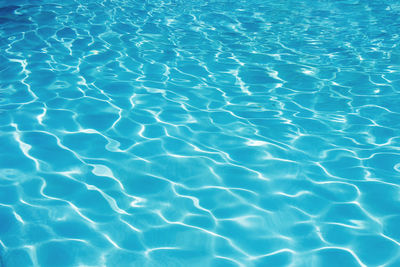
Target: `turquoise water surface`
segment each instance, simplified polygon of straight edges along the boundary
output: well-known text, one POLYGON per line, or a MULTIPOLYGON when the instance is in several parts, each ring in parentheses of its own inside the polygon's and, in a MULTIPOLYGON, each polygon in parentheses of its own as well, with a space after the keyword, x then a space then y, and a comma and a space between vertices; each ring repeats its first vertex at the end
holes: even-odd
POLYGON ((168 1, 126 0, 0 0, 0 267, 50 266, 191 266, 322 266, 400 266, 400 5, 395 1, 339 0, 246 0, 172 0, 168 1))

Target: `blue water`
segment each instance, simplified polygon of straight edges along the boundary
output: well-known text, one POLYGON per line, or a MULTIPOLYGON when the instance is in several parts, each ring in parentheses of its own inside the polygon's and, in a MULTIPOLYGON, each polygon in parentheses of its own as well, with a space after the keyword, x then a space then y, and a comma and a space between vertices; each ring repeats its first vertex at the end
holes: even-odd
POLYGON ((193 1, 95 0, 0 0, 0 267, 50 266, 272 266, 400 266, 400 6, 397 1, 337 0, 262 0, 199 0, 193 1))

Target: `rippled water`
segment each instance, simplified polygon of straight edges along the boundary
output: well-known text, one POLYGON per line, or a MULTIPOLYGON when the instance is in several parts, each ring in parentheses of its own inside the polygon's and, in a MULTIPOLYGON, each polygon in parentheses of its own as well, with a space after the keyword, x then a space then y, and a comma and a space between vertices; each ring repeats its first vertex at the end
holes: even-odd
POLYGON ((1 266, 289 266, 400 266, 400 46, 400 5, 395 1, 335 0, 299 1, 219 1, 59 0, 48 1, 0 0, 0 248, 1 266))

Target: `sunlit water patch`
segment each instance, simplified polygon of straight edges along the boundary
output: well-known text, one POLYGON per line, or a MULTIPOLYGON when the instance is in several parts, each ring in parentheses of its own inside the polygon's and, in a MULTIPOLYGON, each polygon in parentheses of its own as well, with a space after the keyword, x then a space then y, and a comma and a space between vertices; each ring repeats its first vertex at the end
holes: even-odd
POLYGON ((38 266, 400 266, 400 148, 400 5, 394 1, 333 0, 309 1, 264 1, 254 0, 216 1, 56 0, 52 1, 0 0, 0 266, 15 267, 38 266))

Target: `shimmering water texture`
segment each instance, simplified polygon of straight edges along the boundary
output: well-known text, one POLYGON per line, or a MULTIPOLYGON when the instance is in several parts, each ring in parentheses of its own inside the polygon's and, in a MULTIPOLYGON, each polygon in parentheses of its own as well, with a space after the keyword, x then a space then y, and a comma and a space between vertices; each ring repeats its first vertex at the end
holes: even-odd
POLYGON ((8 267, 45 266, 151 266, 324 266, 400 266, 400 6, 397 1, 337 0, 264 1, 252 0, 217 1, 73 0, 0 0, 0 265, 8 267))

